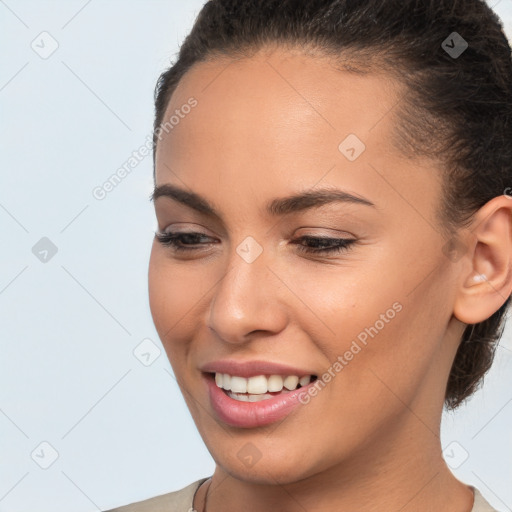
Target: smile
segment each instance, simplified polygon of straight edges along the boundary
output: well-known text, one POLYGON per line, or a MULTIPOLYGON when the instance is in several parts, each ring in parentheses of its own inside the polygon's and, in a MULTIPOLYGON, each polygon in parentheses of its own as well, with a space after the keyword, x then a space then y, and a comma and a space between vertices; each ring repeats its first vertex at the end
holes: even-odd
POLYGON ((267 425, 283 419, 301 404, 300 397, 307 392, 309 387, 315 384, 317 377, 313 375, 307 375, 299 377, 295 375, 254 375, 250 377, 245 377, 223 373, 203 373, 211 406, 216 420, 234 427, 245 428, 254 428, 267 425))
POLYGON ((280 375, 259 375, 246 378, 245 377, 216 372, 215 375, 215 382, 218 387, 226 391, 229 397, 238 401, 253 402, 270 399, 280 394, 285 394, 291 391, 307 385, 317 377, 313 375, 308 375, 300 377, 293 375, 284 376, 280 375))

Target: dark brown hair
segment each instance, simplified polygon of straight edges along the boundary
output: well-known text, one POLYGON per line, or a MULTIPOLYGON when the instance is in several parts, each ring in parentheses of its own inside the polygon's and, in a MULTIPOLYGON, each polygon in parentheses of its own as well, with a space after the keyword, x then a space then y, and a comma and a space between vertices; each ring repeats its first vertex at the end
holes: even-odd
MULTIPOLYGON (((153 146, 153 162, 158 139, 156 131, 161 124, 172 94, 181 78, 194 64, 218 58, 247 58, 262 49, 281 45, 316 51, 339 61, 346 70, 363 73, 378 69, 399 80, 405 92, 396 109, 396 126, 392 142, 407 158, 426 157, 437 161, 444 174, 444 193, 438 214, 442 232, 453 246, 457 229, 469 226, 475 212, 492 198, 503 194, 512 183, 512 69, 511 50, 499 18, 483 0, 209 0, 202 8, 191 31, 181 46, 177 60, 159 77, 155 91, 155 112, 153 146)), ((447 382, 445 405, 454 410, 476 390, 491 366, 497 344, 503 332, 505 317, 510 301, 509 296, 500 309, 485 321, 466 327, 447 382)))

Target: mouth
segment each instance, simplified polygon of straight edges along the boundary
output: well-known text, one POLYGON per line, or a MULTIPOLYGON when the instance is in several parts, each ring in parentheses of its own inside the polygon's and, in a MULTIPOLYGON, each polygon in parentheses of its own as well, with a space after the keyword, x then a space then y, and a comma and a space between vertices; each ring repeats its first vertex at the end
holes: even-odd
POLYGON ((227 396, 235 400, 245 402, 257 402, 286 394, 306 386, 311 383, 317 380, 317 375, 306 375, 302 376, 292 375, 261 375, 253 376, 248 378, 226 373, 210 372, 206 374, 214 381, 216 386, 221 389, 227 396))
POLYGON ((317 380, 317 375, 305 375, 301 376, 293 375, 255 375, 247 378, 241 376, 211 372, 203 372, 212 409, 215 414, 216 420, 231 426, 242 428, 251 428, 260 427, 281 420, 297 407, 306 403, 300 398, 307 395, 310 387, 314 385, 317 380))

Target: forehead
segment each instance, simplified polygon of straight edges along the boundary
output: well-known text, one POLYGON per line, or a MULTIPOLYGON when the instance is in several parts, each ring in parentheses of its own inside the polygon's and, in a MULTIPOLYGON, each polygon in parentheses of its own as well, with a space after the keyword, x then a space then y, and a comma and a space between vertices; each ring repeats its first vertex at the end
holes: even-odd
POLYGON ((245 141, 244 153, 251 148, 257 150, 260 142, 264 142, 269 150, 295 145, 304 157, 313 146, 302 147, 301 142, 328 139, 340 142, 348 133, 354 133, 366 141, 378 124, 380 128, 373 133, 375 139, 391 127, 392 115, 386 116, 396 103, 402 92, 398 84, 388 76, 381 73, 360 74, 341 70, 326 57, 314 56, 286 49, 276 49, 266 52, 260 52, 250 58, 238 59, 222 59, 195 64, 183 77, 172 96, 164 116, 164 122, 182 109, 193 96, 198 103, 181 127, 176 125, 169 134, 169 145, 173 146, 173 155, 178 157, 180 150, 197 139, 207 138, 205 142, 212 143, 221 141, 225 144, 229 139, 236 140, 238 148, 245 141))
POLYGON ((243 197, 286 195, 291 189, 309 189, 319 183, 336 186, 368 196, 380 195, 381 203, 390 195, 389 185, 380 177, 392 172, 394 180, 415 180, 425 195, 425 180, 433 180, 423 173, 417 173, 390 143, 395 121, 393 111, 404 91, 390 76, 375 72, 364 74, 342 70, 326 58, 278 49, 271 52, 262 52, 245 59, 221 59, 196 64, 183 77, 173 95, 164 116, 163 123, 174 115, 180 119, 168 133, 163 131, 156 153, 156 184, 184 181, 200 193, 212 190, 232 197, 234 189, 243 197), (355 146, 356 158, 351 161, 344 152, 347 146, 355 146), (191 97, 198 103, 191 109, 182 107, 190 103, 191 97))

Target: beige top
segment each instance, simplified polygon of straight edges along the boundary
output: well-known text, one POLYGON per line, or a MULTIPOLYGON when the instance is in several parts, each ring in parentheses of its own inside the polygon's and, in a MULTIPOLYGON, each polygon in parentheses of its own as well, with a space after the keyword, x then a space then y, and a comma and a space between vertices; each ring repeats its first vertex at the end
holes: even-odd
MULTIPOLYGON (((192 507, 194 495, 201 484, 210 477, 206 477, 196 481, 179 490, 128 505, 112 509, 105 512, 196 512, 192 507)), ((474 491, 474 505, 471 512, 499 512, 492 508, 475 487, 469 486, 474 491)))

